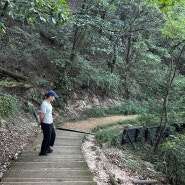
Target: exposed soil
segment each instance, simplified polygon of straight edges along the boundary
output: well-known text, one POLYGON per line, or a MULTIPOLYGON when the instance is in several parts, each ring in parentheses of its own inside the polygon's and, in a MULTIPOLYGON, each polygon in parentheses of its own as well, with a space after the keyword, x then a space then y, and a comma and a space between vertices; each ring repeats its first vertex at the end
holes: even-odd
POLYGON ((99 118, 91 118, 86 120, 73 122, 67 122, 61 125, 63 126, 60 127, 65 128, 77 130, 89 132, 91 132, 92 129, 98 125, 114 124, 115 122, 115 124, 119 122, 124 121, 131 119, 134 119, 139 116, 135 115, 130 115, 128 116, 111 116, 99 118))

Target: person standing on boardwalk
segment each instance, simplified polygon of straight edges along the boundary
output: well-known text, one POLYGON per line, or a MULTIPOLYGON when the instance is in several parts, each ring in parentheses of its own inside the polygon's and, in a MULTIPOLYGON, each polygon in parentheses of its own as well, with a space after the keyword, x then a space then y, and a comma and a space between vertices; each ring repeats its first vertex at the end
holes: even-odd
POLYGON ((58 95, 54 92, 56 91, 50 90, 45 95, 45 99, 42 103, 40 108, 40 112, 39 117, 40 118, 39 125, 41 125, 41 128, 43 132, 43 139, 41 147, 41 151, 40 151, 39 155, 47 155, 47 153, 51 153, 54 151, 49 147, 54 145, 54 143, 56 135, 53 124, 52 107, 51 102, 52 102, 56 99, 54 98, 58 98, 58 95))

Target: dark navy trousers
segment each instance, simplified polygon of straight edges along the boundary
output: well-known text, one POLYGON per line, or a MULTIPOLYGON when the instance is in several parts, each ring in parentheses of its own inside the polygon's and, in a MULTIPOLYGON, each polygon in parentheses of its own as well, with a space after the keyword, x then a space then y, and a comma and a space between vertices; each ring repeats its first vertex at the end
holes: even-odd
POLYGON ((50 146, 53 146, 55 141, 56 135, 53 125, 54 124, 51 124, 41 123, 41 128, 43 132, 43 139, 41 147, 41 151, 40 152, 41 154, 45 154, 47 150, 50 146))

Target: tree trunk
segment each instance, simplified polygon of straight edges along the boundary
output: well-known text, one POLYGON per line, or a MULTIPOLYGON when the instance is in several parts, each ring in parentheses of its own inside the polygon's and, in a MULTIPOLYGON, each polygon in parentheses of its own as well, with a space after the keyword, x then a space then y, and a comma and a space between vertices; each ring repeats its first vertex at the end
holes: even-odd
POLYGON ((129 36, 127 40, 127 44, 126 55, 126 60, 125 58, 126 62, 126 67, 124 77, 125 83, 124 81, 125 94, 125 98, 128 99, 130 98, 130 93, 129 86, 130 88, 129 79, 129 75, 128 75, 130 71, 130 58, 132 49, 132 45, 131 36, 129 36))
POLYGON ((167 81, 166 94, 164 97, 163 108, 162 106, 161 121, 160 126, 161 126, 156 142, 154 148, 154 152, 156 152, 158 148, 158 146, 164 134, 166 127, 168 123, 168 117, 167 110, 169 95, 176 73, 177 70, 179 65, 180 59, 184 51, 185 47, 184 45, 183 48, 182 48, 180 53, 176 61, 176 64, 174 64, 173 57, 171 59, 170 66, 171 64, 170 68, 170 72, 169 77, 167 81), (163 122, 163 118, 164 120, 164 125, 163 122))
POLYGON ((73 45, 73 47, 70 57, 70 62, 66 64, 65 69, 65 74, 68 74, 71 69, 73 64, 74 64, 77 54, 80 50, 82 47, 84 42, 89 30, 88 27, 86 27, 81 34, 78 39, 76 37, 75 42, 73 45))

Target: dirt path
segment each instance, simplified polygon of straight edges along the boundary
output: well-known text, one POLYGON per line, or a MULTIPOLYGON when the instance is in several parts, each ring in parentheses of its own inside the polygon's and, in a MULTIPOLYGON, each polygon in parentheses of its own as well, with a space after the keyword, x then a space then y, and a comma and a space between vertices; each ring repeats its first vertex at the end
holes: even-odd
POLYGON ((91 132, 92 128, 96 127, 98 125, 102 125, 111 124, 115 123, 115 124, 121 121, 124 121, 137 118, 137 115, 131 115, 127 116, 111 116, 100 118, 91 118, 86 120, 73 122, 67 122, 61 125, 62 128, 65 128, 77 130, 89 132, 91 132))

